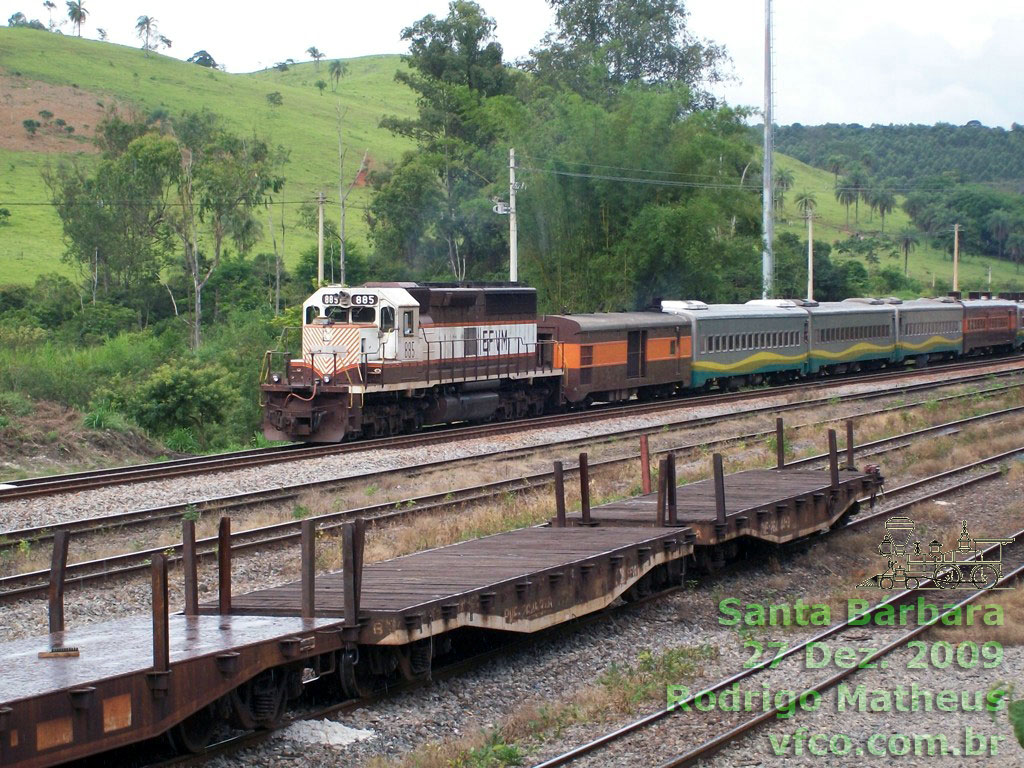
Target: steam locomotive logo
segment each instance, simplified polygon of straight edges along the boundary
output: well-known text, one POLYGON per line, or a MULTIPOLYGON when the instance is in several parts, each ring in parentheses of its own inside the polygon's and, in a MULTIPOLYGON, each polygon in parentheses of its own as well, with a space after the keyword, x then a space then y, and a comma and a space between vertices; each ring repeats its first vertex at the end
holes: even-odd
POLYGON ((1003 575, 1002 549, 1015 540, 1011 538, 977 539, 970 537, 966 521, 962 521, 961 533, 954 546, 948 550, 943 550, 941 542, 934 538, 925 545, 916 535, 918 527, 912 518, 894 515, 885 522, 885 534, 876 551, 887 561, 886 569, 861 583, 860 587, 890 590, 895 588, 952 590, 961 589, 993 589, 1003 575))

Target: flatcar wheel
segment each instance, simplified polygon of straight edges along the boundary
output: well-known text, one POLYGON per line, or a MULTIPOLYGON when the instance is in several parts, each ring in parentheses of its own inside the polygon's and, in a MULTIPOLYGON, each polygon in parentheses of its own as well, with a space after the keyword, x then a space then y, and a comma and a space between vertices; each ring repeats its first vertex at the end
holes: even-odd
POLYGON ((190 753, 195 754, 203 752, 209 744, 214 732, 217 722, 213 706, 206 706, 169 730, 168 737, 174 750, 180 754, 190 753))

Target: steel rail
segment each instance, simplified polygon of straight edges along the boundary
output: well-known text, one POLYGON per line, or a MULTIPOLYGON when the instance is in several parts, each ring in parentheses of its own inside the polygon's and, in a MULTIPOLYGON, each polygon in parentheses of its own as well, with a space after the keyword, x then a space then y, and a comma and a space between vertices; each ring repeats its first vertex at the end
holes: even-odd
MULTIPOLYGON (((383 448, 436 444, 463 439, 471 439, 545 427, 555 427, 625 416, 635 416, 683 407, 697 407, 728 402, 740 402, 766 395, 773 396, 810 388, 827 389, 852 383, 868 383, 919 376, 934 372, 976 371, 983 368, 1024 361, 1024 355, 964 363, 953 363, 925 370, 915 369, 804 380, 793 384, 745 389, 738 392, 686 395, 664 400, 598 407, 584 412, 572 412, 492 424, 431 428, 425 432, 326 445, 287 445, 154 463, 8 481, 2 484, 10 487, 0 489, 0 503, 22 498, 80 491, 92 488, 219 471, 229 471, 254 466, 383 448)), ((954 381, 930 382, 907 386, 936 387, 966 383, 992 375, 1007 376, 1019 373, 1019 368, 991 373, 978 372, 954 381)))
MULTIPOLYGON (((191 511, 201 514, 208 511, 235 509, 291 500, 309 490, 330 490, 352 482, 387 476, 393 473, 393 468, 351 477, 335 478, 219 497, 215 497, 168 505, 0 532, 0 552, 13 549, 27 542, 31 545, 51 540, 57 531, 80 534, 89 534, 176 518, 191 511)), ((505 456, 522 456, 557 447, 586 443, 590 445, 618 441, 628 436, 651 433, 651 427, 643 427, 592 437, 572 438, 543 445, 496 451, 451 460, 410 465, 403 471, 419 473, 435 470, 440 466, 505 456)), ((701 443, 682 445, 654 451, 654 455, 692 450, 696 448, 720 447, 736 442, 765 439, 774 435, 774 430, 764 430, 701 443)), ((1024 386, 1021 382, 940 397, 929 401, 937 403, 981 396, 992 396, 1024 386)), ((925 401, 888 406, 848 417, 857 418, 921 407, 925 401)), ((757 408, 775 413, 802 409, 822 401, 804 402, 757 408)), ((679 422, 691 427, 704 426, 721 420, 724 416, 710 416, 679 422)), ((856 393, 846 400, 874 399, 893 394, 887 393, 856 393)), ((793 461, 790 466, 809 464, 828 457, 824 454, 793 461)), ((595 467, 637 459, 638 453, 626 457, 594 463, 595 467)), ((866 444, 860 448, 877 447, 914 432, 866 444)), ((791 426, 797 429, 829 423, 832 419, 791 426)), ((502 488, 515 488, 518 480, 509 480, 502 488)), ((392 503, 407 503, 418 500, 405 499, 392 503)), ((754 410, 728 416, 753 414, 754 410)), ((523 479, 529 481, 541 475, 534 475, 523 479)), ((460 489, 452 492, 457 493, 472 489, 460 489)), ((487 484, 478 488, 496 485, 487 484)))
MULTIPOLYGON (((872 615, 881 609, 904 601, 917 590, 907 589, 899 592, 839 624, 832 626, 797 645, 791 646, 781 653, 723 679, 702 690, 673 706, 663 708, 599 737, 533 766, 533 768, 554 768, 574 761, 626 736, 636 733, 676 713, 699 699, 727 688, 766 669, 776 667, 781 660, 806 651, 807 647, 850 628, 853 622, 872 615)), ((734 739, 775 716, 782 708, 776 707, 770 711, 754 717, 678 757, 663 764, 658 768, 674 768, 687 765, 709 756, 734 739)), ((951 608, 864 659, 862 664, 879 658, 902 646, 937 623, 941 618, 956 609, 951 608)), ((823 683, 801 692, 801 696, 809 690, 823 691, 858 670, 851 668, 831 677, 823 683)), ((1023 564, 998 581, 997 586, 1024 573, 1023 564)), ((989 590, 979 589, 956 605, 961 607, 989 590)), ((878 514, 855 520, 843 527, 860 525, 878 514)), ((1019 543, 1024 536, 1023 528, 1012 537, 1019 543)), ((999 544, 984 550, 985 554, 995 550, 999 544)), ((939 490, 932 497, 948 492, 939 490)), ((933 579, 925 579, 923 584, 931 583, 933 579)), ((968 561, 978 559, 976 553, 968 561)), ((886 510, 883 514, 891 514, 892 510, 886 510)), ((921 502, 916 500, 909 504, 921 502)))
MULTIPOLYGON (((389 501, 314 517, 323 529, 330 529, 343 522, 362 516, 370 520, 395 519, 409 515, 441 510, 455 505, 489 500, 509 491, 535 490, 547 486, 553 479, 553 472, 540 473, 396 501, 389 501)), ((26 529, 37 536, 32 541, 39 543, 53 536, 56 531, 87 533, 183 516, 191 509, 199 514, 292 499, 309 490, 309 484, 301 484, 297 487, 273 489, 218 499, 203 505, 177 505, 67 523, 47 529, 26 529), (82 528, 83 523, 91 524, 92 528, 82 528)), ((110 574, 112 565, 117 573, 132 571, 131 562, 144 567, 154 553, 180 552, 180 543, 70 564, 67 568, 69 585, 110 574)), ((948 432, 952 428, 1024 410, 1024 406, 1017 406, 932 426, 855 446, 855 453, 866 454, 877 452, 878 447, 931 434, 948 432)), ((0 601, 17 596, 30 596, 44 589, 50 570, 43 569, 0 578, 0 601)), ((245 542, 276 541, 275 532, 285 530, 297 531, 302 521, 286 521, 236 532, 231 537, 244 549, 245 542)), ((763 438, 775 433, 767 431, 713 442, 663 448, 652 452, 654 456, 703 449, 741 439, 763 438)), ((594 470, 616 466, 636 460, 640 454, 595 461, 590 466, 594 470)), ((828 458, 826 453, 787 463, 788 467, 809 465, 828 458)), ((16 533, 0 544, 0 550, 13 548, 30 539, 15 538, 16 533)), ((215 539, 200 540, 196 545, 213 546, 215 539)), ((578 466, 568 468, 569 474, 578 472, 578 466)), ((893 410, 913 406, 890 406, 893 410)), ((334 481, 316 481, 315 485, 334 481)))

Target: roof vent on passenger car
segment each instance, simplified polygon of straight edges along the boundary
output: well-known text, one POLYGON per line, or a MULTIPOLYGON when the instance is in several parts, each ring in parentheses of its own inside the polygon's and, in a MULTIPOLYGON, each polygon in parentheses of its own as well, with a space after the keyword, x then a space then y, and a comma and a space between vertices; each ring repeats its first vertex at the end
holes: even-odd
POLYGON ((892 296, 886 297, 882 300, 883 303, 893 305, 902 304, 903 300, 897 297, 892 296))
POLYGON ((865 297, 850 297, 852 298, 843 299, 843 302, 848 303, 857 303, 871 305, 880 305, 886 303, 882 300, 877 298, 865 297))
POLYGON ((755 299, 746 301, 746 305, 785 308, 793 308, 799 306, 803 306, 802 300, 782 299, 755 299))
POLYGON ((694 310, 707 310, 708 306, 706 303, 698 300, 672 300, 666 301, 662 300, 661 305, 662 311, 667 312, 694 310))

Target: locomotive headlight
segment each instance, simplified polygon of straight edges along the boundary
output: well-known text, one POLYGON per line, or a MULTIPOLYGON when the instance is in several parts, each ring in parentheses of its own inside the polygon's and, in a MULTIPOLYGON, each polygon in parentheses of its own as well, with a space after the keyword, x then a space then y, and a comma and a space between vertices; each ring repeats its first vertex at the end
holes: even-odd
POLYGON ((328 374, 323 377, 323 382, 324 384, 328 384, 331 382, 331 378, 328 374))
POLYGON ((274 374, 271 376, 272 382, 276 384, 280 382, 280 377, 278 374, 274 374))

